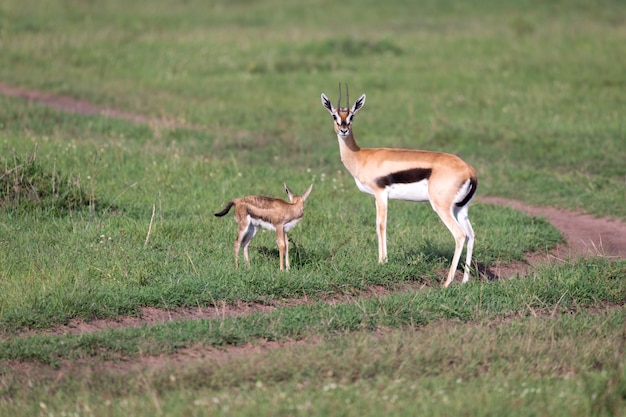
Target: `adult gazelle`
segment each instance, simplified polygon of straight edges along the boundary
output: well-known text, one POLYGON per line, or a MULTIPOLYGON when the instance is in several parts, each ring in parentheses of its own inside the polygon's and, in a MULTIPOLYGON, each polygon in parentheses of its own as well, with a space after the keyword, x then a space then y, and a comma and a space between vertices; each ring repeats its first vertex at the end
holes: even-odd
POLYGON ((365 94, 361 95, 351 107, 341 107, 341 89, 340 98, 336 109, 324 93, 321 97, 322 103, 332 116, 334 128, 338 138, 341 160, 354 179, 359 190, 375 197, 376 207, 376 228, 378 239, 378 263, 387 262, 386 230, 388 199, 428 202, 455 238, 455 249, 451 265, 444 287, 448 286, 453 281, 463 248, 466 242, 466 257, 462 282, 468 282, 475 235, 468 217, 468 206, 476 191, 478 183, 475 169, 456 155, 430 151, 393 148, 361 148, 357 145, 353 132, 352 124, 356 113, 363 107, 366 98, 365 94))

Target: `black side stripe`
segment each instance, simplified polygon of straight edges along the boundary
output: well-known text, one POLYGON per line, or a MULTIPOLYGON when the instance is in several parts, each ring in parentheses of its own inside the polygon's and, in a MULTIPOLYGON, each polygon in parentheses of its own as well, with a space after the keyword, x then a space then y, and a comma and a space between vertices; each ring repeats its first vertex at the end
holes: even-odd
POLYGON ((458 207, 462 207, 468 204, 474 195, 477 189, 478 183, 478 181, 476 177, 471 177, 470 180, 470 187, 464 199, 454 204, 458 207))
POLYGON ((429 178, 433 170, 429 168, 415 168, 407 170, 395 172, 378 178, 376 180, 376 185, 381 188, 384 188, 391 185, 401 183, 403 184, 419 182, 429 178))

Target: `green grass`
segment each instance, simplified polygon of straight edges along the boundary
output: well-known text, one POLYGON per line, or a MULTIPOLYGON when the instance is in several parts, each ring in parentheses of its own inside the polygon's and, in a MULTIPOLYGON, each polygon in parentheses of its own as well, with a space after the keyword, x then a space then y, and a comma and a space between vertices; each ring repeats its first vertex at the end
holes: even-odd
POLYGON ((191 359, 182 363, 174 360, 157 363, 147 362, 120 375, 120 371, 96 363, 88 367, 73 359, 69 376, 25 368, 23 373, 2 374, 3 397, 12 399, 2 404, 6 413, 43 410, 52 413, 77 411, 85 413, 120 415, 125 413, 144 415, 151 413, 209 415, 220 413, 247 415, 260 412, 275 415, 340 413, 346 415, 417 414, 448 415, 453 412, 477 415, 505 414, 519 416, 532 415, 539 411, 555 415, 619 415, 623 412, 626 376, 623 364, 624 344, 624 309, 607 309, 592 315, 574 312, 552 316, 518 316, 496 322, 480 320, 476 322, 437 321, 417 329, 385 330, 376 335, 362 329, 347 336, 335 335, 325 341, 299 345, 293 343, 271 351, 261 349, 243 354, 234 353, 227 359, 191 359), (47 395, 61 383, 70 394, 47 395))
POLYGON ((605 304, 621 306, 626 298, 626 284, 622 278, 626 269, 625 263, 611 264, 601 260, 579 262, 573 266, 562 266, 549 268, 525 280, 516 279, 499 283, 477 283, 445 289, 440 288, 416 293, 412 292, 372 299, 358 299, 347 304, 328 305, 324 303, 280 308, 270 313, 258 313, 242 317, 207 320, 189 320, 137 328, 113 330, 95 333, 63 336, 49 335, 36 335, 24 338, 18 337, 0 342, 0 360, 35 360, 51 363, 64 359, 76 359, 97 356, 102 359, 136 355, 169 353, 198 343, 211 346, 238 345, 252 342, 260 338, 268 340, 301 339, 310 334, 326 336, 341 333, 392 327, 419 327, 441 320, 459 320, 463 322, 473 322, 507 316, 518 312, 562 314, 605 304))
MULTIPOLYGON (((391 201, 389 218, 389 264, 377 266, 374 201, 359 192, 340 161, 331 123, 319 100, 322 91, 335 100, 338 82, 349 84, 352 99, 365 92, 369 100, 354 124, 359 145, 420 148, 459 154, 479 171, 479 195, 495 195, 625 220, 626 64, 625 4, 617 0, 588 1, 576 0, 366 2, 202 1, 104 2, 7 0, 0 5, 0 82, 64 95, 155 118, 165 116, 195 128, 167 128, 70 113, 0 95, 0 323, 2 354, 0 413, 115 415, 308 414, 371 415, 396 414, 465 415, 620 415, 624 409, 624 260, 575 261, 542 269, 518 280, 439 287, 453 253, 453 239, 428 206, 391 201), (277 246, 271 232, 260 233, 251 244, 252 268, 235 271, 232 249, 236 223, 212 216, 232 197, 254 194, 282 197, 284 180, 297 193, 314 183, 303 220, 291 233, 292 271, 279 274, 277 246), (113 330, 81 336, 19 335, 24 329, 48 329, 76 318, 87 320, 141 314, 141 307, 210 307, 218 302, 287 302, 306 296, 310 304, 247 317, 113 330), (286 343, 307 336, 316 343, 215 363, 201 360, 181 369, 127 371, 134 384, 123 384, 118 369, 96 376, 87 371, 102 358, 133 362, 145 354, 166 355, 195 346, 230 346, 270 339, 286 343), (374 284, 393 289, 404 283, 426 284, 429 290, 331 306, 324 304, 325 297, 355 295, 374 284), (23 360, 42 379, 20 376, 14 361, 23 360), (76 360, 65 379, 37 361, 63 367, 76 360)), ((547 222, 509 209, 475 202, 469 211, 477 236, 474 261, 486 268, 553 248, 562 238, 547 222)))
MULTIPOLYGON (((193 306, 224 300, 263 301, 308 295, 314 297, 362 289, 373 284, 390 285, 407 280, 440 284, 435 272, 447 268, 453 253, 453 240, 429 206, 391 201, 389 225, 389 247, 392 263, 376 267, 375 213, 373 200, 357 191, 352 179, 342 170, 306 168, 299 170, 261 165, 240 166, 235 158, 221 161, 197 153, 194 139, 184 145, 157 138, 148 143, 149 130, 112 122, 108 132, 94 132, 85 120, 72 125, 87 142, 59 143, 53 139, 37 142, 36 158, 30 154, 29 145, 15 146, 2 163, 11 171, 17 158, 31 160, 41 179, 41 193, 54 185, 47 174, 63 169, 76 191, 88 196, 87 207, 59 212, 58 204, 27 200, 30 210, 6 209, 1 237, 15 250, 0 253, 3 266, 0 296, 3 306, 0 316, 0 326, 6 331, 50 326, 76 317, 90 319, 137 313, 142 306, 168 307, 193 306), (230 216, 222 220, 213 216, 232 197, 248 194, 282 195, 282 181, 287 181, 296 192, 302 192, 308 183, 316 184, 306 207, 306 221, 291 233, 293 269, 289 274, 278 274, 278 252, 272 232, 260 233, 252 243, 252 268, 235 272, 232 245, 237 230, 230 216), (261 184, 248 178, 277 178, 261 184), (153 205, 155 209, 152 231, 148 235, 153 205), (137 140, 123 140, 129 134, 137 140)), ((528 217, 514 211, 478 203, 470 210, 477 234, 489 233, 489 239, 477 239, 475 261, 484 266, 523 258, 527 251, 541 251, 551 248, 562 238, 546 221, 528 217)), ((29 116, 34 123, 45 118, 49 110, 34 107, 29 116)), ((78 116, 58 114, 71 124, 78 116)), ((28 106, 17 101, 12 109, 28 106)))

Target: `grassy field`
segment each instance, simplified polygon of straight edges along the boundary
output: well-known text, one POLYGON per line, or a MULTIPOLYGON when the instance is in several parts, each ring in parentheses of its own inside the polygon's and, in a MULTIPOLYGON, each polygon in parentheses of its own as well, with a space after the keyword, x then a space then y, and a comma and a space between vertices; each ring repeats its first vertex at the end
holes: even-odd
MULTIPOLYGON (((130 113, 177 122, 176 128, 64 112, 42 104, 0 96, 0 415, 342 415, 346 416, 419 415, 617 416, 626 414, 625 320, 626 260, 601 258, 546 265, 519 279, 487 281, 474 272, 470 284, 440 288, 455 247, 451 236, 428 205, 390 201, 388 265, 377 265, 374 200, 360 193, 340 160, 331 122, 319 99, 322 91, 336 101, 338 82, 349 83, 352 100, 366 92, 368 99, 353 128, 359 145, 420 148, 459 154, 479 171, 479 196, 494 195, 626 220, 626 4, 620 1, 433 1, 194 1, 110 2, 7 0, 0 3, 0 83, 72 97, 130 113), (252 266, 235 272, 232 245, 237 230, 233 219, 212 216, 231 198, 255 193, 284 198, 283 181, 297 194, 314 183, 303 221, 290 233, 292 271, 278 273, 278 251, 273 233, 259 233, 250 246, 252 266), (204 309, 242 302, 280 305, 270 313, 169 323, 74 334, 52 331, 74 319, 91 320, 141 314, 143 307, 204 309), (392 290, 388 296, 364 297, 373 285, 392 290)), ((474 260, 482 269, 551 250, 563 238, 546 220, 476 201, 469 211, 477 235, 474 260)))

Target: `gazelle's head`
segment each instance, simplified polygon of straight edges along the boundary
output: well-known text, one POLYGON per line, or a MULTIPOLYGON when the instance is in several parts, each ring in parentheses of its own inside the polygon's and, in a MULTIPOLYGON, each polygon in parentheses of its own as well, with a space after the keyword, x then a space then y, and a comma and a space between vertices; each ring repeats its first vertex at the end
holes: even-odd
MULTIPOLYGON (((344 139, 350 135, 352 128, 352 123, 354 116, 359 109, 363 107, 366 98, 365 94, 361 95, 355 102, 351 108, 346 107, 342 108, 341 105, 341 89, 339 85, 339 98, 337 108, 335 108, 330 100, 325 94, 321 94, 322 105, 327 109, 333 118, 334 128, 338 136, 344 139)), ((348 88, 346 84, 346 99, 349 104, 348 88)))

